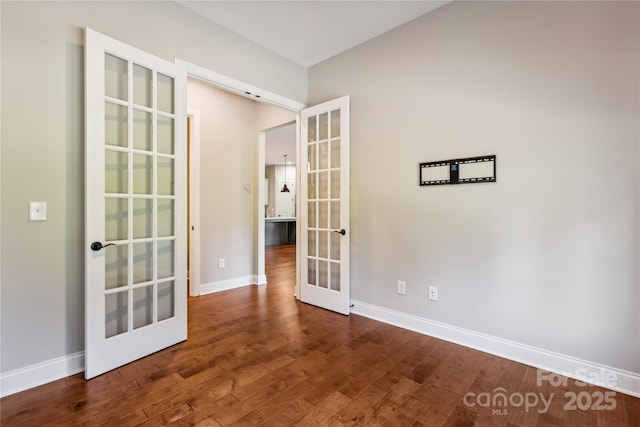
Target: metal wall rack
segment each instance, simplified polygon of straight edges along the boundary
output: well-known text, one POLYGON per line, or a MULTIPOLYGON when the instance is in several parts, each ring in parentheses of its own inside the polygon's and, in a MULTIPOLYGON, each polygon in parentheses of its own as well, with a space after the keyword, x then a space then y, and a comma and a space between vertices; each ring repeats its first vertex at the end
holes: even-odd
POLYGON ((439 185, 465 184, 470 183, 496 182, 496 167, 497 163, 495 154, 483 156, 428 162, 419 163, 419 177, 420 186, 439 185))

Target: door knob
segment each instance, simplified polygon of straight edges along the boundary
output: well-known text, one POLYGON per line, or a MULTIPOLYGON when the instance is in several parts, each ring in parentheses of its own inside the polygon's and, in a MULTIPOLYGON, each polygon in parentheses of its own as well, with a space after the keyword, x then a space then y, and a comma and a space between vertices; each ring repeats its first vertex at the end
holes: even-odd
POLYGON ((344 229, 340 229, 342 230, 332 230, 333 232, 338 233, 344 236, 346 234, 346 230, 344 229))
POLYGON ((91 250, 95 251, 99 251, 104 248, 108 246, 112 246, 116 244, 112 243, 111 243, 104 245, 100 242, 96 241, 97 242, 93 242, 90 246, 91 250))

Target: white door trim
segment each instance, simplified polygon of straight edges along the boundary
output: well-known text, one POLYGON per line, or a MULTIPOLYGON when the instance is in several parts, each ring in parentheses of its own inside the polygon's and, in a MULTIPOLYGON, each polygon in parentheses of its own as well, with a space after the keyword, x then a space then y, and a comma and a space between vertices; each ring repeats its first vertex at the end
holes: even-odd
POLYGON ((235 79, 183 60, 175 58, 175 64, 186 70, 188 76, 194 78, 198 79, 228 91, 253 100, 278 106, 285 109, 296 112, 306 108, 306 105, 299 102, 235 79))
POLYGON ((190 246, 189 251, 190 255, 189 266, 189 296, 196 296, 200 295, 200 240, 200 119, 200 112, 188 106, 187 114, 191 119, 190 163, 189 180, 190 185, 189 190, 189 203, 190 215, 189 222, 191 225, 192 229, 187 231, 190 233, 190 246))
POLYGON ((265 203, 265 190, 264 186, 265 176, 265 162, 266 140, 266 133, 264 130, 259 132, 258 137, 258 148, 257 153, 258 173, 256 187, 258 200, 257 207, 257 236, 256 261, 257 267, 256 272, 258 285, 267 284, 267 280, 265 268, 265 217, 264 213, 265 203))

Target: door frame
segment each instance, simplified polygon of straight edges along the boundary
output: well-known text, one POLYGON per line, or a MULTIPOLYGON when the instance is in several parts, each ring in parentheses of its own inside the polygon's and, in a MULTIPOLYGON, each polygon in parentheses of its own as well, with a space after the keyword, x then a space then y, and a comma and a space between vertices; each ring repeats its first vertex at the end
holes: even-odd
POLYGON ((189 183, 188 199, 189 207, 189 224, 192 228, 186 232, 190 234, 189 255, 189 295, 193 297, 200 295, 200 128, 201 120, 199 111, 187 106, 187 116, 191 119, 190 140, 188 141, 189 147, 189 168, 188 175, 189 183))
MULTIPOLYGON (((252 100, 273 105, 296 113, 296 159, 299 164, 300 152, 300 111, 308 106, 299 102, 243 82, 181 59, 175 58, 174 63, 185 70, 188 78, 194 78, 224 90, 252 100)), ((260 203, 264 204, 264 187, 265 147, 266 135, 262 129, 258 134, 257 141, 257 159, 255 167, 258 168, 257 179, 253 186, 257 189, 257 204, 255 223, 257 228, 256 248, 254 250, 254 255, 256 260, 255 273, 257 284, 266 284, 265 265, 265 250, 264 245, 265 241, 264 228, 265 224, 263 210, 260 209, 260 203)), ((295 295, 299 300, 300 294, 300 250, 299 245, 296 249, 296 280, 295 295)), ((200 178, 199 174, 192 178, 192 190, 200 187, 200 178)), ((199 203, 196 207, 192 205, 191 217, 200 218, 199 203)), ((298 185, 296 188, 296 212, 299 212, 300 206, 298 185)), ((300 169, 299 166, 296 170, 296 182, 300 182, 300 169)), ((199 296, 199 288, 192 292, 190 287, 190 296, 199 296)), ((300 234, 300 223, 296 221, 296 235, 300 234)), ((196 235, 199 235, 197 226, 196 228, 196 235)), ((199 246, 195 247, 199 250, 199 246)))

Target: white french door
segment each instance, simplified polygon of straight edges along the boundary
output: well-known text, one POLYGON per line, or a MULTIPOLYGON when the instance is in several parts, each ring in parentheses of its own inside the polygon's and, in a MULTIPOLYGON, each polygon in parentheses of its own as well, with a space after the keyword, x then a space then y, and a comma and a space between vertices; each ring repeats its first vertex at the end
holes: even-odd
POLYGON ((301 111, 301 142, 300 146, 301 170, 301 228, 301 282, 300 297, 302 301, 344 314, 349 314, 350 288, 349 271, 349 145, 349 96, 330 101, 301 111))
POLYGON ((85 116, 86 120, 85 163, 86 278, 85 285, 85 375, 88 379, 186 339, 187 332, 186 197, 187 193, 186 144, 186 73, 173 64, 86 28, 85 41, 85 116))

